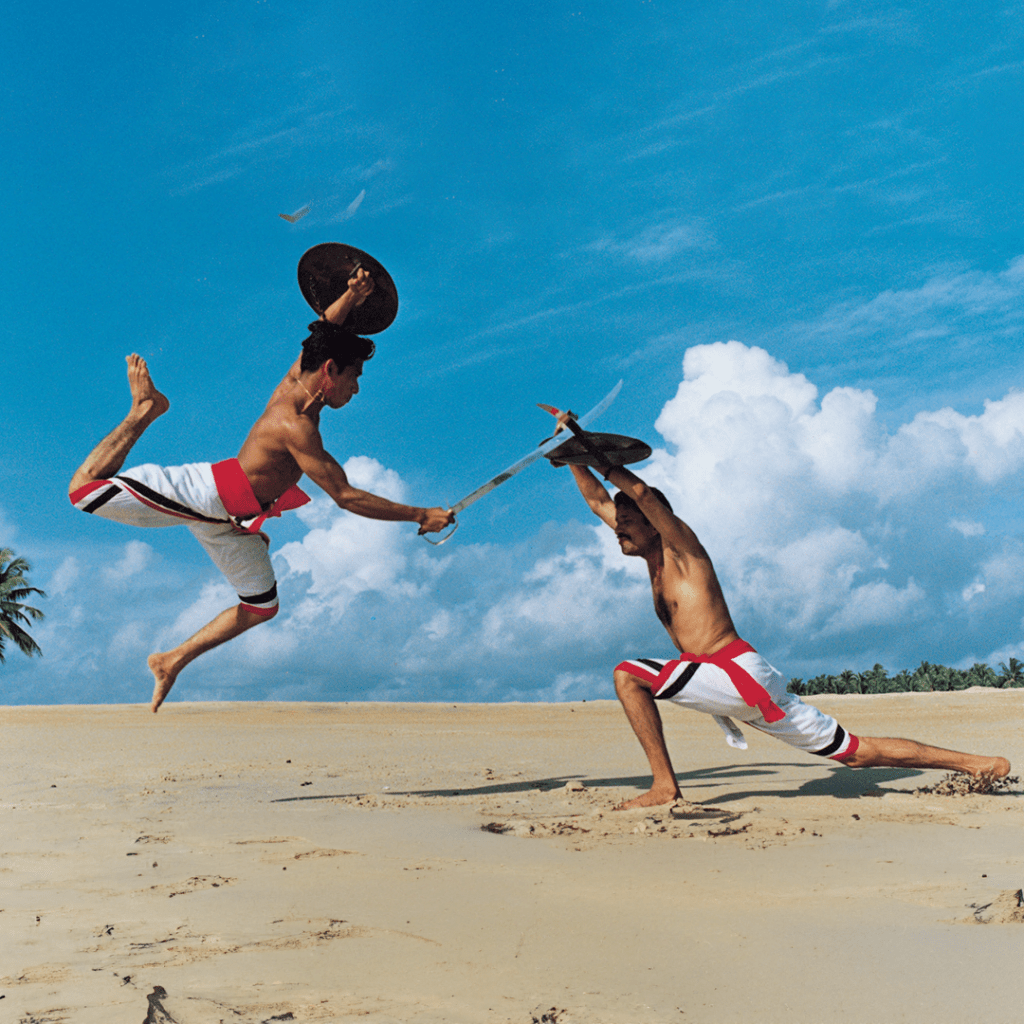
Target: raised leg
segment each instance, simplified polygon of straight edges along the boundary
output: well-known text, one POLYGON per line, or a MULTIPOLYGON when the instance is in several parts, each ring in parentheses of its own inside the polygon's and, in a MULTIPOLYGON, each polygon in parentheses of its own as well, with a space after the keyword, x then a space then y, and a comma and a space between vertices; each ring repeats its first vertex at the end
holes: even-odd
POLYGON ((622 670, 617 670, 614 675, 616 692, 625 713, 649 761, 653 778, 652 787, 647 793, 618 805, 614 810, 623 810, 638 807, 656 806, 671 803, 681 796, 664 738, 661 718, 649 686, 642 680, 622 670))
POLYGON ((239 605, 222 612, 190 638, 171 651, 154 653, 149 656, 147 663, 154 676, 155 682, 151 705, 151 710, 156 713, 173 686, 178 675, 182 669, 201 654, 222 644, 261 623, 269 620, 273 615, 254 613, 239 605))
POLYGON ((843 760, 845 765, 856 768, 877 766, 919 768, 933 768, 965 773, 976 777, 987 776, 994 779, 1006 776, 1012 767, 1006 758, 975 755, 929 746, 913 740, 895 738, 859 737, 859 745, 854 755, 843 760))
POLYGON ((70 495, 91 481, 109 479, 121 468, 130 450, 150 424, 169 408, 169 400, 157 390, 151 379, 145 360, 133 353, 126 358, 132 402, 128 415, 110 434, 99 443, 75 473, 69 485, 70 495))

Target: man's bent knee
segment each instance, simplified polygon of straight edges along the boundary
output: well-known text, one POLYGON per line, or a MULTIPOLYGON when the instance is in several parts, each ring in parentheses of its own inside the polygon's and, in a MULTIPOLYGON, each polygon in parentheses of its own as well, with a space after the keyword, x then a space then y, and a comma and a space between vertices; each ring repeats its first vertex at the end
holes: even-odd
POLYGON ((69 501, 74 506, 85 512, 92 512, 97 505, 90 501, 86 501, 94 492, 98 492, 105 485, 110 485, 108 480, 91 480, 83 476, 76 474, 69 483, 68 492, 69 501))
POLYGON ((264 592, 254 595, 239 596, 240 600, 239 608, 243 612, 261 619, 270 619, 278 613, 279 605, 276 581, 269 589, 264 592))
POLYGON ((638 689, 644 689, 650 692, 650 686, 643 680, 622 669, 616 669, 613 674, 616 693, 620 697, 625 693, 635 692, 638 689))
POLYGON ((269 620, 276 616, 279 610, 279 604, 274 604, 273 606, 264 608, 255 606, 242 602, 239 606, 240 611, 253 619, 253 625, 269 620))

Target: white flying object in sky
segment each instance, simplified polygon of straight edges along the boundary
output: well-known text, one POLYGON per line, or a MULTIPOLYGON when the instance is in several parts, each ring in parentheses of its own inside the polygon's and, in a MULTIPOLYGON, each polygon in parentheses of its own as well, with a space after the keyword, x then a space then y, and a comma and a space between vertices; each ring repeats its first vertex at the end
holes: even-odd
POLYGON ((354 215, 365 198, 366 192, 364 188, 349 205, 346 209, 345 214, 346 218, 354 215))
POLYGON ((291 214, 279 214, 280 217, 290 223, 294 224, 308 213, 310 209, 310 205, 308 204, 291 214))

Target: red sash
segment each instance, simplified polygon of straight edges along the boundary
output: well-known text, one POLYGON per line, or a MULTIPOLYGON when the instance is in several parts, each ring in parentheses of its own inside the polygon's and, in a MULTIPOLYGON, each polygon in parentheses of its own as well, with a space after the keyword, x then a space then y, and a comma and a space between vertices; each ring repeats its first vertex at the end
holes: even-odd
POLYGON ((248 525, 238 527, 248 533, 258 533, 260 527, 268 517, 279 517, 281 513, 302 506, 312 499, 298 487, 293 485, 275 500, 269 508, 264 510, 253 492, 252 487, 237 458, 223 461, 212 465, 212 471, 218 494, 228 514, 238 520, 256 519, 248 525))
POLYGON ((732 660, 738 655, 755 650, 750 644, 740 638, 711 655, 700 655, 684 653, 680 656, 680 661, 713 664, 727 672, 732 683, 748 706, 758 708, 766 722, 774 722, 785 718, 785 713, 775 704, 767 690, 747 672, 732 660))

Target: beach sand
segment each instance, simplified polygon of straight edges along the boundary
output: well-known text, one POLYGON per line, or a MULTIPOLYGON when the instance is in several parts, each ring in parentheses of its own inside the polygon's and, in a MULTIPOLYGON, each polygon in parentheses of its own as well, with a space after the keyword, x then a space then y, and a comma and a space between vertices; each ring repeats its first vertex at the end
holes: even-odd
MULTIPOLYGON (((143 706, 4 707, 0 801, 0 1021, 16 1024, 263 1024, 270 1021, 591 1024, 807 1022, 1012 1022, 1024 1019, 1024 917, 1015 894, 1024 884, 1024 786, 983 796, 916 792, 941 781, 945 773, 882 769, 855 771, 800 753, 747 729, 748 751, 732 750, 710 718, 669 707, 663 717, 687 805, 615 814, 613 805, 648 788, 646 761, 615 701, 563 704, 401 704, 169 703, 155 717, 143 706)), ((813 698, 856 734, 910 736, 930 743, 1005 756, 1024 769, 1024 690, 813 698)))

